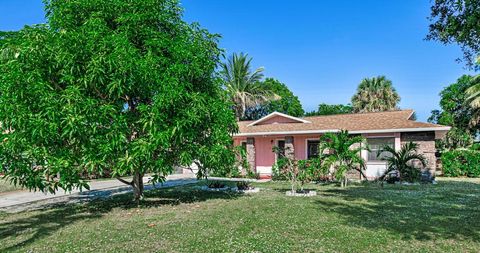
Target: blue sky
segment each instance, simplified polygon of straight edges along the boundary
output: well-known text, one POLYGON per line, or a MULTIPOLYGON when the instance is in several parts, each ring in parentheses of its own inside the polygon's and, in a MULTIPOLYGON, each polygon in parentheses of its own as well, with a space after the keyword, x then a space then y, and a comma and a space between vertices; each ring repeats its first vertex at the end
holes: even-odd
MULTIPOLYGON (((350 1, 280 0, 183 0, 182 4, 185 9, 185 19, 190 22, 196 21, 213 33, 222 34, 221 46, 229 54, 236 52, 245 52, 254 58, 253 63, 255 67, 264 66, 266 77, 274 77, 287 84, 300 99, 306 111, 314 110, 319 103, 348 103, 358 84, 364 78, 385 74, 392 82, 402 98, 400 107, 416 109, 419 120, 426 120, 432 109, 438 108, 439 94, 442 88, 453 82, 463 74, 471 73, 454 60, 463 55, 456 45, 444 46, 437 42, 425 41, 425 36, 428 32, 430 1, 410 0, 385 1, 379 0, 350 1)), ((44 23, 42 0, 0 0, 0 30, 16 30, 27 24, 44 23)))

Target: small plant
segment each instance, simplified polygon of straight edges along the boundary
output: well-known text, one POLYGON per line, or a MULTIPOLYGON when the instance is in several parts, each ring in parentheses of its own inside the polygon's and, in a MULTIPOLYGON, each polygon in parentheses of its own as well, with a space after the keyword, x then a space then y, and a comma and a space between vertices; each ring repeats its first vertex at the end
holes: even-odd
POLYGON ((208 188, 213 188, 215 189, 224 188, 226 187, 225 183, 224 183, 220 181, 212 181, 214 182, 210 182, 208 185, 208 188))
POLYGON ((252 179, 260 179, 260 174, 255 172, 251 170, 247 170, 247 174, 246 177, 252 179))
POLYGON ((340 181, 342 187, 346 187, 348 180, 346 176, 347 172, 352 169, 357 170, 365 179, 366 177, 363 172, 366 166, 365 161, 360 155, 362 150, 369 150, 364 144, 365 140, 362 136, 352 136, 345 129, 340 132, 336 133, 327 133, 321 136, 320 141, 319 149, 322 156, 322 165, 326 171, 332 167, 335 178, 340 181))
POLYGON ((239 181, 236 183, 237 189, 242 191, 254 189, 254 188, 251 184, 251 182, 245 181, 239 181))
POLYGON ((248 162, 246 153, 245 149, 241 146, 237 146, 234 150, 235 153, 237 158, 236 161, 234 169, 227 175, 227 177, 236 178, 245 178, 258 179, 260 178, 260 174, 253 171, 249 163, 248 162))
POLYGON ((421 170, 413 165, 414 161, 419 161, 424 168, 426 165, 426 161, 425 157, 421 154, 417 154, 418 144, 410 142, 403 145, 399 151, 396 151, 393 147, 387 146, 383 147, 381 151, 378 155, 382 154, 384 152, 388 153, 389 155, 383 157, 382 160, 387 162, 387 169, 384 174, 380 179, 382 183, 386 180, 394 182, 397 181, 415 182, 420 180, 421 170), (394 178, 397 176, 398 180, 394 178))
POLYGON ((297 177, 300 184, 300 192, 305 192, 304 189, 304 185, 312 181, 314 173, 314 166, 311 166, 313 162, 314 161, 306 160, 300 160, 297 162, 298 166, 298 173, 297 177))
MULTIPOLYGON (((299 192, 296 188, 300 187, 300 192, 305 192, 303 188, 305 184, 311 181, 313 173, 315 167, 311 166, 312 162, 308 160, 298 160, 293 157, 289 156, 279 156, 277 162, 274 167, 275 174, 279 177, 284 178, 289 180, 291 185, 291 193, 299 192)), ((277 152, 281 151, 276 147, 274 147, 274 152, 277 152)))

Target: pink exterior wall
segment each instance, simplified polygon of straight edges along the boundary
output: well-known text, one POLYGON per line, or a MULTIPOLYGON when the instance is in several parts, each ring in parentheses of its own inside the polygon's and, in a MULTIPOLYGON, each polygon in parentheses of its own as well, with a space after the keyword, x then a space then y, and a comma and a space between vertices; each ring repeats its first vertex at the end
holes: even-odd
MULTIPOLYGON (((274 165, 276 160, 276 156, 272 149, 276 145, 278 140, 285 140, 285 135, 273 135, 271 136, 261 136, 255 137, 254 148, 255 146, 255 167, 257 172, 264 176, 267 175, 271 175, 271 171, 270 167, 274 165)), ((296 159, 303 160, 307 158, 307 140, 319 140, 320 134, 315 135, 293 135, 294 139, 293 141, 294 145, 294 154, 296 159)), ((367 164, 366 174, 368 178, 375 178, 382 174, 386 167, 385 162, 379 161, 367 161, 367 164)), ((395 149, 398 150, 401 148, 401 133, 397 132, 398 133, 374 133, 362 134, 362 136, 366 138, 385 137, 390 137, 395 139, 395 149)), ((246 141, 248 137, 234 137, 234 145, 241 145, 242 141, 246 141)), ((369 153, 368 152, 365 150, 360 154, 366 161, 369 153)))
POLYGON ((298 121, 291 119, 279 116, 275 116, 271 118, 261 122, 256 125, 260 125, 271 124, 280 123, 299 123, 298 121))
POLYGON ((234 137, 233 141, 233 145, 236 146, 242 145, 241 144, 241 142, 246 141, 246 137, 234 137))
POLYGON ((276 146, 275 140, 274 138, 268 137, 256 137, 255 140, 255 150, 256 166, 272 166, 275 162, 275 154, 272 149, 275 144, 276 146))
MULTIPOLYGON (((273 166, 276 160, 276 156, 272 149, 276 145, 278 140, 284 140, 286 136, 269 136, 267 137, 255 137, 255 154, 256 166, 273 166)), ((320 135, 294 135, 294 150, 295 158, 301 160, 306 159, 306 144, 307 140, 318 140, 320 137, 320 135)), ((247 139, 244 137, 234 137, 234 145, 241 145, 241 142, 247 139)))
POLYGON ((307 144, 307 140, 319 140, 320 136, 321 135, 300 135, 298 136, 294 136, 294 137, 295 157, 300 160, 308 159, 307 158, 307 152, 306 148, 307 144))
MULTIPOLYGON (((265 137, 255 137, 255 156, 256 166, 273 166, 276 160, 276 156, 272 149, 277 144, 277 140, 284 140, 285 136, 269 136, 265 137)), ((307 159, 307 152, 306 148, 307 140, 318 140, 320 137, 320 135, 294 135, 294 150, 295 158, 301 160, 307 159)), ((395 137, 395 147, 397 150, 400 149, 400 133, 387 133, 383 134, 363 134, 364 138, 385 137, 395 137)), ((236 146, 241 145, 241 141, 246 141, 246 137, 234 137, 234 145, 236 146)), ((362 152, 362 157, 367 158, 367 152, 362 152)))

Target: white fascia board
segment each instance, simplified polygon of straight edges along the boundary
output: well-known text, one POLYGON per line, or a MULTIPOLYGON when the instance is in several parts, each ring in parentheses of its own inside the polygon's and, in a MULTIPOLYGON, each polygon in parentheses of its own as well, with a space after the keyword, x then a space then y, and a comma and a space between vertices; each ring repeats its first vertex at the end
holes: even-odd
POLYGON ((290 134, 288 135, 295 134, 314 134, 332 132, 338 132, 341 130, 337 129, 332 129, 328 130, 311 130, 291 131, 282 131, 274 132, 276 131, 268 132, 264 132, 244 133, 240 133, 232 135, 234 136, 239 136, 237 137, 246 136, 257 136, 276 135, 285 135, 290 134))
POLYGON ((283 117, 297 121, 304 123, 310 123, 312 122, 299 118, 295 117, 285 114, 278 112, 274 111, 276 112, 273 112, 268 115, 264 116, 264 117, 253 122, 247 125, 248 126, 253 126, 259 123, 271 118, 275 116, 279 116, 283 117))
POLYGON ((401 132, 411 132, 430 131, 447 131, 451 129, 451 127, 447 126, 444 127, 436 127, 416 128, 409 128, 389 129, 370 130, 366 130, 349 131, 349 133, 353 134, 372 133, 382 133, 401 132))
MULTIPOLYGON (((232 135, 236 137, 255 136, 281 135, 289 135, 312 134, 318 134, 332 132, 337 132, 342 131, 339 129, 330 129, 326 130, 312 130, 290 131, 280 131, 264 132, 242 133, 232 135)), ((381 133, 404 132, 409 132, 432 131, 447 131, 452 128, 448 126, 443 127, 438 127, 416 128, 409 128, 389 129, 367 130, 363 130, 349 131, 350 134, 375 133, 381 133)))

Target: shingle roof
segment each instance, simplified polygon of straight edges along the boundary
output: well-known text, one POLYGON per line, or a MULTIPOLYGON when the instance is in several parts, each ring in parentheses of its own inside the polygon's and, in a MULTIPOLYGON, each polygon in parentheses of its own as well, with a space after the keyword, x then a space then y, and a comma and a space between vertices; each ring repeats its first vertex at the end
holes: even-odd
POLYGON ((254 121, 242 121, 238 122, 239 128, 239 135, 247 135, 251 133, 269 133, 288 132, 331 131, 337 131, 341 129, 351 132, 373 132, 378 130, 381 132, 387 130, 403 130, 408 129, 413 132, 417 127, 419 131, 426 129, 434 128, 434 130, 447 130, 450 128, 442 125, 414 121, 409 119, 414 111, 412 110, 400 110, 394 111, 368 113, 344 114, 337 115, 319 116, 304 117, 303 119, 310 121, 312 123, 282 123, 257 125, 247 126, 254 121))

